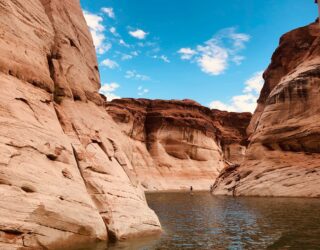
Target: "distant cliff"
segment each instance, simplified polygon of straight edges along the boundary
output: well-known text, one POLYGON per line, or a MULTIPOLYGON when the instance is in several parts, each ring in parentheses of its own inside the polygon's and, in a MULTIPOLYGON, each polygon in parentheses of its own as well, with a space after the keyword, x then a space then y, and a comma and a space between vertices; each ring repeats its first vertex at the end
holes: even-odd
POLYGON ((238 168, 225 169, 216 182, 216 194, 252 195, 257 196, 293 196, 320 197, 320 138, 320 110, 319 106, 320 98, 320 28, 318 23, 313 23, 307 26, 294 30, 284 35, 280 40, 280 44, 272 57, 271 63, 264 74, 265 83, 258 101, 258 106, 254 114, 248 129, 250 143, 243 164, 238 168))
POLYGON ((137 177, 146 190, 156 190, 185 189, 191 186, 197 189, 208 190, 222 169, 227 165, 242 162, 246 147, 246 130, 251 118, 251 113, 232 113, 216 110, 211 110, 191 100, 185 100, 181 101, 173 100, 168 101, 162 100, 132 99, 120 99, 107 103, 107 110, 130 140, 133 146, 130 159, 137 177))

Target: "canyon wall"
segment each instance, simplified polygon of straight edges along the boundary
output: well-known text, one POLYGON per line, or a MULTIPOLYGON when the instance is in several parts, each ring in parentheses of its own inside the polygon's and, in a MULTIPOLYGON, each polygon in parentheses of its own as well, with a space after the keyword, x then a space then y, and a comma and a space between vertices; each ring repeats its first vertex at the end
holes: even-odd
POLYGON ((246 146, 246 130, 251 117, 251 113, 230 113, 217 110, 211 110, 191 100, 185 100, 181 101, 173 100, 168 101, 160 100, 134 99, 119 99, 108 103, 106 109, 120 127, 133 146, 129 157, 137 177, 146 190, 180 190, 187 189, 191 186, 199 190, 208 190, 222 169, 227 165, 242 162, 246 146))
POLYGON ((161 231, 159 222, 154 212, 148 208, 143 192, 135 176, 131 171, 132 165, 125 153, 130 150, 130 144, 117 125, 105 111, 105 99, 99 95, 100 81, 94 46, 78 0, 18 0, 12 1, 0 0, 0 80, 1 84, 0 103, 0 249, 52 249, 84 241, 124 239, 138 235, 156 233, 161 231))
POLYGON ((284 35, 280 40, 280 44, 272 57, 271 63, 264 74, 265 83, 258 101, 258 106, 251 121, 248 131, 250 135, 250 143, 243 164, 239 167, 234 166, 226 169, 222 172, 215 185, 215 194, 263 196, 293 196, 316 197, 320 196, 320 146, 320 94, 320 25, 316 22, 306 26, 292 31, 284 35))

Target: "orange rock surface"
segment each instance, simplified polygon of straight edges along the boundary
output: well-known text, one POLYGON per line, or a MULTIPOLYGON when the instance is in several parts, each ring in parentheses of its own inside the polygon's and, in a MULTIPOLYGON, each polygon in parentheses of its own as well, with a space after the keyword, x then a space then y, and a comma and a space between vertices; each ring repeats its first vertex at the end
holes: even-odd
POLYGON ((133 167, 125 153, 128 146, 127 140, 104 109, 104 100, 98 93, 100 82, 94 46, 78 0, 18 0, 12 1, 0 0, 0 80, 1 84, 0 103, 0 249, 58 249, 66 245, 88 241, 120 239, 161 232, 160 224, 156 215, 147 205, 142 189, 129 170, 133 167))
POLYGON ((191 100, 185 100, 181 101, 173 100, 168 101, 160 100, 134 99, 118 99, 107 104, 107 111, 119 125, 133 146, 130 158, 138 178, 146 190, 186 190, 191 186, 199 190, 209 190, 210 186, 223 168, 231 162, 239 163, 244 159, 246 130, 251 117, 251 113, 230 113, 217 110, 211 110, 191 100))
POLYGON ((289 196, 320 197, 320 191, 320 133, 320 111, 319 107, 320 95, 320 28, 318 23, 313 23, 307 26, 294 30, 284 35, 280 40, 280 44, 272 57, 271 63, 264 74, 265 83, 258 101, 258 106, 254 114, 248 129, 250 143, 246 155, 245 160, 240 167, 235 167, 224 170, 216 182, 215 194, 227 194, 261 196, 289 196))

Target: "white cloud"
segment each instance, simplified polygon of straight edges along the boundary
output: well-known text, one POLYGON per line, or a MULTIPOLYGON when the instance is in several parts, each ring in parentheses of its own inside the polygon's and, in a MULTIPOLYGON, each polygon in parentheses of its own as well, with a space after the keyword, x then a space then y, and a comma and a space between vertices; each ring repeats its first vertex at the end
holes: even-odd
POLYGON ((177 52, 181 55, 181 59, 184 60, 189 60, 197 53, 196 51, 191 49, 192 48, 182 48, 177 52))
POLYGON ((216 100, 211 102, 209 105, 210 108, 236 112, 251 112, 253 113, 257 105, 257 101, 258 97, 263 85, 264 81, 262 77, 263 73, 260 71, 256 73, 245 82, 245 87, 243 90, 243 94, 241 95, 233 96, 231 99, 229 103, 224 103, 220 101, 216 100))
POLYGON ((124 60, 129 60, 133 58, 133 56, 129 54, 122 54, 121 59, 121 60, 126 61, 124 60))
POLYGON ((129 48, 130 46, 130 45, 126 43, 123 39, 120 39, 119 42, 119 44, 125 47, 129 48))
POLYGON ((100 90, 100 92, 113 92, 121 86, 117 83, 113 82, 109 84, 103 84, 103 85, 100 90))
POLYGON ((111 69, 114 69, 119 67, 118 63, 115 62, 115 61, 108 59, 106 59, 101 62, 102 65, 111 69))
POLYGON ((252 76, 252 77, 248 79, 245 83, 246 86, 244 90, 245 93, 256 92, 254 93, 259 94, 263 86, 264 82, 263 76, 263 72, 261 71, 256 73, 252 76))
POLYGON ((121 98, 114 93, 120 86, 118 83, 113 82, 109 84, 107 83, 102 85, 99 92, 107 97, 107 100, 110 101, 114 99, 118 99, 121 98))
POLYGON ((227 111, 235 111, 233 106, 222 103, 224 102, 218 101, 212 101, 209 105, 209 106, 211 109, 215 109, 227 111))
POLYGON ((111 44, 106 42, 106 38, 104 34, 105 28, 102 23, 103 23, 103 19, 101 16, 91 13, 87 11, 83 11, 84 15, 85 18, 91 33, 96 50, 98 54, 103 54, 108 51, 112 47, 111 44))
POLYGON ((115 14, 113 8, 108 7, 110 8, 108 8, 106 7, 101 9, 104 13, 108 15, 109 18, 115 19, 115 14))
POLYGON ((258 96, 256 96, 250 93, 242 95, 232 97, 232 104, 235 108, 236 111, 243 112, 251 112, 253 113, 257 105, 257 102, 258 96))
POLYGON ((241 49, 245 48, 245 42, 248 42, 250 40, 250 36, 246 34, 240 33, 235 33, 235 29, 233 28, 226 30, 228 34, 233 41, 234 48, 241 49))
POLYGON ((128 53, 124 53, 119 51, 114 52, 119 56, 122 61, 130 60, 139 55, 139 52, 137 51, 132 51, 128 53))
POLYGON ((116 32, 116 28, 114 27, 112 27, 109 29, 112 34, 115 34, 116 32))
POLYGON ((149 89, 144 88, 143 86, 139 86, 138 89, 138 95, 141 96, 145 95, 145 94, 149 93, 149 89))
POLYGON ((148 47, 153 48, 152 51, 157 52, 160 50, 160 49, 157 42, 147 41, 145 42, 138 42, 137 45, 141 47, 148 47))
POLYGON ((232 57, 231 61, 235 63, 237 65, 241 65, 242 61, 246 58, 243 56, 236 55, 232 57))
POLYGON ((167 56, 163 55, 157 56, 159 55, 155 55, 153 56, 152 57, 152 58, 161 60, 167 63, 170 63, 170 61, 167 56))
POLYGON ((137 71, 133 70, 130 70, 126 71, 126 73, 125 78, 132 79, 133 79, 144 81, 148 81, 152 79, 149 76, 140 74, 137 71))
POLYGON ((203 72, 204 72, 211 75, 219 75, 224 72, 224 71, 227 67, 228 63, 228 54, 226 50, 220 47, 213 44, 210 44, 210 45, 202 47, 203 46, 198 46, 198 51, 202 52, 202 54, 197 60, 198 64, 203 72))
POLYGON ((238 65, 246 58, 238 54, 245 48, 245 43, 250 40, 250 36, 246 34, 236 32, 235 28, 228 28, 220 31, 209 40, 198 46, 194 49, 188 48, 181 48, 178 52, 180 55, 182 60, 189 60, 193 59, 192 62, 196 62, 202 71, 210 75, 219 75, 225 72, 231 62, 232 62, 238 65))
POLYGON ((170 61, 167 56, 163 55, 162 56, 161 54, 160 59, 167 63, 170 63, 170 61))
POLYGON ((111 27, 109 30, 111 34, 112 33, 115 37, 119 37, 120 36, 117 32, 116 28, 115 27, 111 27))
POLYGON ((138 29, 134 31, 130 31, 129 34, 133 37, 141 40, 145 39, 148 34, 148 33, 140 29, 138 29))

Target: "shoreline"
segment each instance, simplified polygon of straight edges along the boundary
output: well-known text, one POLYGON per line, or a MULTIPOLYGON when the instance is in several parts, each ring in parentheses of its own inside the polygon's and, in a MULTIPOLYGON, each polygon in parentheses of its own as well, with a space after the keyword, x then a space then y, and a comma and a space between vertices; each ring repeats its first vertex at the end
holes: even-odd
MULTIPOLYGON (((192 194, 193 193, 199 194, 200 193, 206 193, 210 194, 215 197, 222 197, 241 198, 264 198, 289 199, 320 199, 320 197, 316 197, 310 196, 309 197, 305 196, 261 196, 249 195, 251 196, 245 195, 235 196, 224 194, 218 194, 210 193, 210 191, 208 190, 193 190, 192 194)), ((145 194, 163 194, 182 193, 188 194, 191 192, 188 190, 177 190, 172 189, 168 190, 160 190, 144 191, 145 194)))
MULTIPOLYGON (((190 191, 188 190, 170 189, 168 190, 145 190, 144 192, 145 194, 149 194, 166 193, 190 193, 190 191)), ((210 190, 193 190, 192 193, 210 193, 210 190)))

